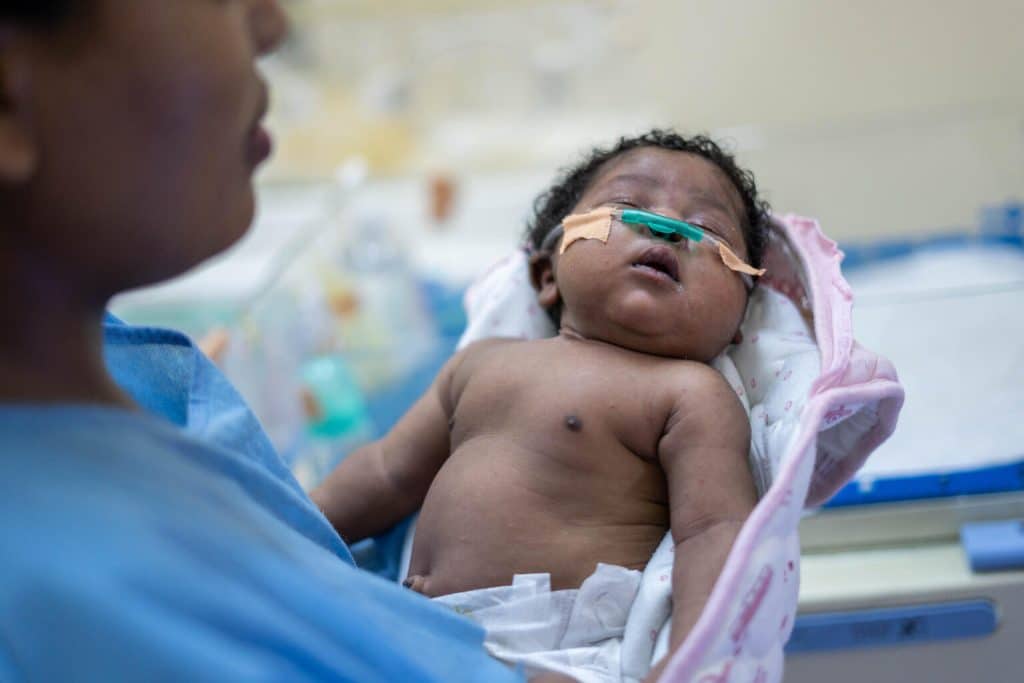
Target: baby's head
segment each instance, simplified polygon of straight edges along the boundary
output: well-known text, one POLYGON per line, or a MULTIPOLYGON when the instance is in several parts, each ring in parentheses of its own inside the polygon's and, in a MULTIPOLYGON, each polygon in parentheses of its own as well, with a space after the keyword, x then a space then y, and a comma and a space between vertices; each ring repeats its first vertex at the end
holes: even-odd
POLYGON ((669 131, 654 130, 638 137, 623 138, 611 149, 598 149, 537 199, 527 240, 534 251, 530 272, 541 303, 565 330, 641 352, 708 362, 736 337, 745 310, 748 291, 741 276, 726 266, 717 250, 685 241, 676 244, 656 237, 647 228, 614 220, 607 238, 574 240, 562 254, 550 237, 568 215, 585 213, 599 208, 626 209, 637 208, 696 225, 751 266, 760 266, 770 209, 758 196, 753 175, 737 166, 734 159, 711 140, 702 136, 686 138, 669 131))

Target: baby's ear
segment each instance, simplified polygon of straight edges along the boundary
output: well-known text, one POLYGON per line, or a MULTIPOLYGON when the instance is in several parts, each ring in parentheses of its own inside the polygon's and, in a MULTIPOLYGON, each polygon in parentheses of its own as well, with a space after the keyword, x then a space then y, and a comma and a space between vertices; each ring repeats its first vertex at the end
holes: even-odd
POLYGON ((560 303, 560 295, 555 277, 554 260, 550 253, 538 253, 531 256, 529 264, 531 284, 537 292, 537 300, 541 307, 546 310, 551 308, 560 303))

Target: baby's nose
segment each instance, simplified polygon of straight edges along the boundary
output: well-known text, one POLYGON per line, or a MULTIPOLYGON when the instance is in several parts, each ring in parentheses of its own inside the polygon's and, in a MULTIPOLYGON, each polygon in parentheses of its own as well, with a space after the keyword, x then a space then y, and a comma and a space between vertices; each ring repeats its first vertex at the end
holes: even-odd
POLYGON ((677 232, 672 230, 660 229, 649 224, 643 224, 638 226, 641 235, 647 238, 673 244, 677 244, 685 240, 684 236, 677 232))

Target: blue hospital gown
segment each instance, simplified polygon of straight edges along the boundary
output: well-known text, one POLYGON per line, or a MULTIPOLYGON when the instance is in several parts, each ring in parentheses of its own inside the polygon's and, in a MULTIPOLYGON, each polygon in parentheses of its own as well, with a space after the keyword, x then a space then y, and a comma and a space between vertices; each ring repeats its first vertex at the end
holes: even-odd
POLYGON ((138 680, 153 681, 520 681, 522 677, 484 654, 480 629, 414 593, 355 568, 348 549, 294 480, 233 388, 185 337, 172 332, 126 326, 108 318, 106 329, 107 361, 118 382, 147 410, 142 413, 75 405, 0 407, 0 681, 138 680))

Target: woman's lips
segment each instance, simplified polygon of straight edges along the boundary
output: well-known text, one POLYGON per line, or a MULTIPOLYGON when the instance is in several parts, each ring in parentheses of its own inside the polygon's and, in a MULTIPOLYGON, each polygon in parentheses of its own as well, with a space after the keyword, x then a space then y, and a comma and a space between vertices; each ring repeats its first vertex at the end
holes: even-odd
POLYGON ((261 123, 257 123, 248 136, 247 155, 250 166, 254 168, 269 158, 273 150, 273 141, 271 135, 261 123))
POLYGON ((250 165, 253 169, 268 158, 273 150, 273 140, 270 134, 263 124, 264 119, 269 109, 270 98, 268 88, 263 80, 259 80, 258 85, 259 99, 257 112, 251 126, 247 141, 247 157, 250 165))

